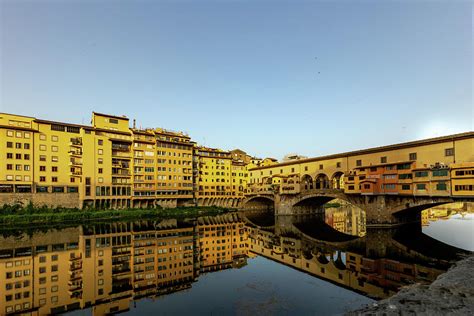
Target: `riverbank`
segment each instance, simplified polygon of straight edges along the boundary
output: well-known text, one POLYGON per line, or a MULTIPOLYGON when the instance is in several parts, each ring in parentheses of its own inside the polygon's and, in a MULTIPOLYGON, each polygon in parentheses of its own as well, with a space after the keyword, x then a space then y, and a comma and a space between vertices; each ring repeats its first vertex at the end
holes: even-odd
POLYGON ((417 284, 403 288, 395 295, 389 298, 346 314, 347 315, 434 315, 474 315, 474 255, 469 257, 458 262, 445 273, 439 276, 434 282, 429 285, 425 285, 417 284))
POLYGON ((232 209, 217 207, 183 207, 164 209, 160 208, 150 209, 122 209, 118 210, 102 209, 78 209, 56 208, 53 209, 45 207, 37 208, 30 206, 23 207, 19 206, 9 206, 7 205, 0 208, 0 227, 23 226, 30 226, 72 223, 78 222, 99 221, 133 220, 162 218, 182 218, 204 216, 210 216, 222 214, 232 211, 232 209))

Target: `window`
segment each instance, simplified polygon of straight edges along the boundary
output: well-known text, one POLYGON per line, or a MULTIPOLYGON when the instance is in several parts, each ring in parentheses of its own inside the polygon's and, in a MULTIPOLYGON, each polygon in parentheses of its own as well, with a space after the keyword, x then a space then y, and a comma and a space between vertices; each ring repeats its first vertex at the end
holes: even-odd
POLYGON ((7 164, 7 170, 12 170, 13 168, 13 164, 7 164))
POLYGON ((58 162, 58 157, 56 156, 52 156, 51 159, 52 162, 58 162))
POLYGON ((98 168, 98 173, 101 174, 103 173, 103 168, 98 168))
POLYGON ((7 153, 7 159, 13 159, 13 153, 7 153))
POLYGON ((53 152, 58 152, 58 146, 53 146, 51 147, 52 151, 53 152))
POLYGON ((445 150, 445 156, 454 156, 454 148, 448 148, 446 149, 445 150))
POLYGON ((40 145, 39 148, 40 151, 46 151, 46 145, 40 145))
POLYGON ((54 135, 53 136, 52 134, 51 139, 53 142, 57 142, 58 140, 58 136, 54 135))
POLYGON ((336 164, 336 168, 341 168, 341 162, 337 162, 336 164))
POLYGON ((109 121, 109 123, 116 124, 118 124, 118 119, 114 119, 110 118, 109 121))
POLYGON ((417 160, 417 153, 409 153, 409 160, 417 160))
POLYGON ((98 152, 99 155, 102 155, 103 153, 103 149, 99 149, 98 152))
POLYGON ((58 178, 56 177, 52 177, 51 180, 53 182, 58 182, 58 178))
POLYGON ((40 140, 46 140, 46 135, 44 134, 40 134, 39 137, 40 140))
POLYGON ((58 167, 56 166, 52 166, 52 172, 57 172, 58 171, 58 167))
POLYGON ((445 170, 433 170, 432 174, 434 175, 432 176, 448 176, 448 170, 444 169, 445 170))
POLYGON ((99 139, 98 141, 98 145, 103 145, 103 140, 99 139))
POLYGON ((22 160, 20 159, 22 159, 22 155, 18 153, 16 155, 15 153, 15 158, 18 159, 22 160))
POLYGON ((427 177, 428 175, 428 171, 416 171, 415 173, 415 177, 427 177))
POLYGON ((23 167, 24 171, 30 171, 30 165, 24 165, 23 167))
POLYGON ((45 172, 46 170, 46 166, 40 166, 39 169, 41 172, 45 172))
POLYGON ((417 184, 416 188, 418 189, 416 190, 426 190, 426 184, 417 184))
POLYGON ((29 132, 25 132, 24 134, 24 138, 29 139, 30 137, 30 133, 29 132))
POLYGON ((381 163, 387 163, 387 157, 385 156, 383 157, 381 157, 380 160, 381 163))
POLYGON ((30 144, 28 143, 24 143, 24 149, 30 149, 30 144))
POLYGON ((40 182, 46 182, 46 177, 44 176, 40 176, 39 179, 40 182))
POLYGON ((13 148, 13 142, 7 142, 7 148, 13 148))
POLYGON ((103 164, 103 158, 98 158, 98 164, 103 164))
POLYGON ((402 190, 410 190, 410 185, 408 184, 402 184, 402 190))
POLYGON ((356 166, 362 166, 362 160, 356 160, 356 166))
POLYGON ((9 130, 7 132, 7 136, 9 137, 13 137, 14 134, 13 131, 9 130))
POLYGON ((30 158, 30 154, 24 154, 24 160, 29 160, 30 158))
POLYGON ((20 143, 15 143, 15 148, 17 149, 21 149, 22 148, 22 144, 20 143))
POLYGON ((438 184, 437 182, 436 189, 436 190, 441 191, 446 191, 447 189, 447 184, 444 182, 439 182, 438 184))
POLYGON ((46 161, 46 156, 44 155, 40 155, 39 160, 42 161, 46 161))

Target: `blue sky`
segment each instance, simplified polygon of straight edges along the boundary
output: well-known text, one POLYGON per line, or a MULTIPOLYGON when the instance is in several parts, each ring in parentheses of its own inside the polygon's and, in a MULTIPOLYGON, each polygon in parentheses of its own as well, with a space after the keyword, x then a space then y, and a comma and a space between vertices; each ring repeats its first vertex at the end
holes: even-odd
POLYGON ((92 111, 128 116, 143 127, 160 127, 187 131, 199 144, 226 149, 240 148, 252 154, 279 158, 288 153, 315 156, 465 131, 473 130, 472 75, 472 3, 468 1, 280 1, 26 1, 0 0, 0 111, 35 116, 40 118, 89 124, 92 111))

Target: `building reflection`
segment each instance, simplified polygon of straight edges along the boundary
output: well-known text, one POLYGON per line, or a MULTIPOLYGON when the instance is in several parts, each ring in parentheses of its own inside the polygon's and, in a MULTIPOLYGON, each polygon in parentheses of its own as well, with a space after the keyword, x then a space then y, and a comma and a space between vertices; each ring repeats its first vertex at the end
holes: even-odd
POLYGON ((374 298, 384 298, 396 292, 401 286, 416 282, 430 282, 449 267, 448 259, 432 258, 412 250, 408 251, 395 239, 397 232, 366 230, 364 226, 355 228, 362 218, 362 212, 355 215, 334 211, 323 220, 341 232, 353 232, 360 237, 334 242, 317 239, 302 231, 290 221, 277 219, 274 226, 262 227, 251 223, 244 215, 236 213, 212 217, 202 217, 192 221, 163 220, 89 225, 66 229, 5 236, 0 239, 0 314, 20 313, 34 315, 56 314, 78 309, 90 308, 93 315, 104 315, 127 311, 135 301, 145 298, 156 298, 173 292, 188 290, 201 274, 245 266, 249 257, 262 256, 308 273, 316 277, 374 298))
POLYGON ((422 226, 428 226, 430 222, 433 222, 439 220, 445 220, 449 219, 452 215, 459 214, 463 217, 469 214, 474 214, 474 203, 457 202, 438 206, 422 211, 421 216, 422 226))

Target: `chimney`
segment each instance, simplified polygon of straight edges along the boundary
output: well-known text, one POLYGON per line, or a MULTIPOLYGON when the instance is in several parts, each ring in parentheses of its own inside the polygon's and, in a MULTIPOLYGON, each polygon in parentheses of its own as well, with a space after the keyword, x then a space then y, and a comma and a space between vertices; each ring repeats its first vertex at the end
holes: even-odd
POLYGON ((136 127, 136 119, 133 119, 133 129, 137 128, 136 127))

